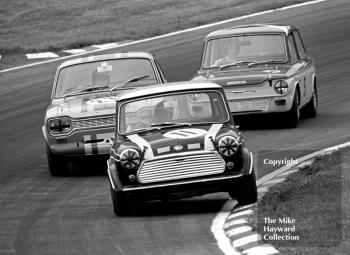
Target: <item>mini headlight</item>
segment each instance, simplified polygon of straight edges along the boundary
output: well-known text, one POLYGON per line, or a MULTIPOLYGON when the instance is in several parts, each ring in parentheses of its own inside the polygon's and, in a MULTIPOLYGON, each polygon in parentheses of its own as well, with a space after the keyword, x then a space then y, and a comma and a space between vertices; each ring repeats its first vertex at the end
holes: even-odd
POLYGON ((239 146, 237 139, 232 136, 225 136, 221 138, 218 143, 218 147, 219 153, 225 156, 230 156, 234 155, 237 151, 239 146))
POLYGON ((141 160, 140 157, 139 152, 134 149, 128 148, 130 149, 125 149, 120 155, 120 163, 124 168, 128 169, 132 169, 138 166, 139 165, 141 160))
POLYGON ((71 131, 72 127, 71 120, 68 118, 57 118, 55 119, 49 119, 48 122, 48 131, 52 134, 54 135, 67 133, 71 131))
POLYGON ((274 89, 276 93, 280 94, 284 94, 288 92, 288 83, 286 81, 282 80, 279 80, 274 83, 274 89))

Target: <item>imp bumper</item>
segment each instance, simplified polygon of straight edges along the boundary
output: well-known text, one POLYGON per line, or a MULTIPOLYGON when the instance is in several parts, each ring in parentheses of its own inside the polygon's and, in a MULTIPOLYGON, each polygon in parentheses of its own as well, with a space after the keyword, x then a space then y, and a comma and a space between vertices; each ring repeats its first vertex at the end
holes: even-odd
POLYGON ((264 96, 245 97, 227 96, 231 112, 236 115, 240 114, 263 113, 261 114, 268 113, 280 113, 289 111, 291 109, 293 102, 293 93, 289 93, 282 96, 271 95, 271 96, 264 95, 264 96))

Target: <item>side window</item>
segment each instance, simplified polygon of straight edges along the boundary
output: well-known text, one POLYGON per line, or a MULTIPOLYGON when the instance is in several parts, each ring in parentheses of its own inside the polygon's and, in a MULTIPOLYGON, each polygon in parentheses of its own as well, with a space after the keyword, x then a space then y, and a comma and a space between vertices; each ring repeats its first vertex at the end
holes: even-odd
POLYGON ((288 37, 288 41, 290 52, 291 61, 292 63, 296 63, 298 60, 298 55, 296 49, 296 47, 293 36, 291 33, 288 37))
POLYGON ((293 31, 293 34, 294 36, 297 49, 300 59, 304 59, 306 56, 306 52, 302 41, 298 31, 293 31))

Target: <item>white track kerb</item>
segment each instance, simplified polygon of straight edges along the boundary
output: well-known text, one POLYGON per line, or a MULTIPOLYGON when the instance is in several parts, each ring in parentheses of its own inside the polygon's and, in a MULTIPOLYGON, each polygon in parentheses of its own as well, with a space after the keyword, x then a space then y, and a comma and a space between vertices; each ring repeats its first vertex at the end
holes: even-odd
MULTIPOLYGON (((261 237, 249 226, 247 218, 255 212, 251 208, 256 208, 256 204, 246 206, 237 208, 231 211, 237 205, 236 201, 230 199, 225 204, 217 215, 213 220, 211 229, 217 241, 219 247, 226 255, 235 254, 255 254, 259 255, 270 254, 278 254, 279 252, 271 245, 267 244, 261 245, 260 241, 261 237)), ((270 187, 280 182, 284 181, 287 176, 312 163, 315 157, 326 155, 342 148, 350 146, 350 141, 342 144, 324 149, 304 156, 297 159, 298 165, 287 165, 276 170, 269 174, 268 174, 257 180, 259 199, 267 192, 270 187)))
POLYGON ((7 69, 1 70, 0 69, 0 73, 4 73, 7 72, 35 66, 39 65, 63 60, 77 57, 82 56, 89 54, 103 51, 111 49, 115 49, 127 46, 133 45, 150 41, 164 38, 189 32, 195 31, 208 28, 219 25, 225 24, 230 22, 237 21, 253 17, 262 15, 276 11, 286 10, 299 7, 318 3, 327 1, 329 0, 316 0, 312 1, 283 7, 264 11, 242 16, 213 23, 208 24, 187 29, 169 33, 162 35, 125 43, 117 44, 119 43, 111 43, 110 46, 106 44, 102 47, 100 49, 83 52, 71 55, 48 60, 15 67, 7 69))

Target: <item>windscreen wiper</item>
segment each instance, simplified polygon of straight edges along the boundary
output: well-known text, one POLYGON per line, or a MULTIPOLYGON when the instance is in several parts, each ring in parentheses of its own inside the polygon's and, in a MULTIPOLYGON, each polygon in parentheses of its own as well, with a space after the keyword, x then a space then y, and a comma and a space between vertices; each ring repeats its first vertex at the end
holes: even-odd
POLYGON ((239 61, 235 62, 223 65, 220 66, 220 69, 223 70, 230 67, 239 65, 244 64, 248 64, 253 62, 250 61, 239 61))
POLYGON ((93 87, 89 87, 76 91, 71 92, 64 95, 63 97, 65 98, 65 97, 81 93, 89 92, 94 91, 100 90, 104 90, 110 88, 107 86, 95 86, 93 87))
POLYGON ((191 127, 193 125, 190 123, 183 123, 167 122, 163 122, 165 123, 152 124, 151 127, 170 127, 170 126, 172 127, 177 126, 175 127, 182 126, 187 126, 191 127))
POLYGON ((127 135, 135 133, 150 131, 156 130, 160 132, 162 130, 158 127, 152 127, 150 128, 145 128, 133 129, 132 131, 128 132, 127 131, 127 135))
POLYGON ((283 63, 286 61, 278 60, 265 60, 267 61, 253 62, 249 63, 248 66, 249 67, 256 65, 264 64, 275 63, 283 63))
POLYGON ((111 93, 117 89, 120 88, 129 83, 138 81, 142 79, 147 78, 150 76, 148 75, 144 75, 140 76, 137 76, 127 80, 125 82, 118 84, 110 89, 109 92, 111 93))

